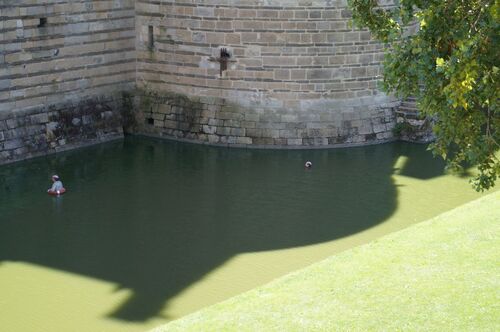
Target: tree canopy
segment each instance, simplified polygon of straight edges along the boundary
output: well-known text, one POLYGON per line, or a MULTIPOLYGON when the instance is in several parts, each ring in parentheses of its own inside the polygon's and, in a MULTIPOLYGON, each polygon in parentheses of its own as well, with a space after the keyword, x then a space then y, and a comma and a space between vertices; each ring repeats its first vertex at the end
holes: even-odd
POLYGON ((434 154, 441 155, 452 169, 460 169, 465 165, 477 165, 478 173, 471 180, 476 190, 481 191, 491 188, 500 174, 500 163, 498 157, 500 145, 500 114, 498 110, 499 88, 499 18, 500 0, 348 0, 353 12, 353 22, 360 27, 367 27, 376 38, 388 44, 384 65, 383 86, 385 90, 402 98, 416 96, 420 113, 432 120, 436 140, 430 147, 434 154))

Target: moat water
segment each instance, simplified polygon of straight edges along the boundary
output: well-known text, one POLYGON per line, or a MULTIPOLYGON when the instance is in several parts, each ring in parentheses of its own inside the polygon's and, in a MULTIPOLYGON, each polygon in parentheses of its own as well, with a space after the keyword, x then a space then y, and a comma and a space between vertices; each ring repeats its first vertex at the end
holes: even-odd
POLYGON ((128 136, 125 140, 0 167, 0 325, 4 331, 143 331, 243 292, 339 252, 432 217, 480 196, 471 187, 466 178, 443 174, 443 162, 433 158, 423 145, 397 143, 348 149, 279 151, 217 148, 128 136), (69 191, 62 197, 49 197, 45 192, 54 173, 58 173, 69 191), (307 159, 313 162, 312 170, 303 169, 307 159))

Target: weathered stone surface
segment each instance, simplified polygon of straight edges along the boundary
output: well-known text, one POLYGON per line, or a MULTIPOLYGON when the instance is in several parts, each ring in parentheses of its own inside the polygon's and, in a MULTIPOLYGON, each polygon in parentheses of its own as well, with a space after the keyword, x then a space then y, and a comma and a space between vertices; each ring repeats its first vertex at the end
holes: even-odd
MULTIPOLYGON (((56 149, 63 142, 69 146, 80 140, 100 139, 110 133, 120 134, 124 122, 128 132, 189 139, 212 143, 248 145, 315 146, 382 141, 391 138, 396 119, 393 112, 400 102, 377 91, 384 46, 371 40, 369 32, 350 29, 351 14, 345 1, 313 0, 248 0, 172 1, 165 2, 124 0, 106 1, 98 5, 89 2, 73 3, 24 0, 18 12, 7 7, 8 14, 3 13, 0 24, 6 32, 2 41, 5 55, 0 55, 0 129, 5 142, 21 138, 26 142, 33 142, 36 135, 41 135, 39 126, 46 126, 45 145, 32 143, 40 150, 56 149), (38 17, 48 14, 50 26, 37 28, 38 17), (229 53, 225 69, 219 66, 222 47, 229 53), (109 101, 119 91, 125 91, 121 100, 109 101), (80 102, 93 99, 94 103, 83 107, 80 102), (148 33, 150 24, 153 28, 153 41, 148 33), (139 92, 131 93, 133 86, 139 87, 139 92), (64 111, 57 105, 66 104, 64 111)), ((414 126, 423 126, 419 119, 402 119, 414 126)))
POLYGON ((10 124, 10 129, 0 131, 0 164, 20 160, 31 157, 55 152, 64 149, 115 139, 123 136, 121 110, 117 108, 110 97, 85 99, 75 103, 71 102, 67 103, 53 104, 50 108, 42 107, 11 113, 11 117, 5 120, 6 127, 10 124), (85 119, 85 131, 75 126, 75 119, 81 118, 85 119), (101 114, 109 112, 105 117, 101 116, 101 114))
MULTIPOLYGON (((153 97, 149 96, 148 109, 143 110, 139 108, 136 112, 140 125, 136 128, 138 132, 165 137, 169 136, 193 140, 206 141, 213 144, 260 145, 299 146, 321 146, 351 143, 355 144, 390 139, 390 133, 391 127, 386 124, 387 117, 393 119, 385 110, 377 111, 364 110, 362 114, 369 114, 369 117, 363 115, 363 121, 354 111, 342 112, 326 108, 308 113, 287 113, 287 110, 272 110, 256 113, 251 109, 233 105, 224 99, 220 101, 213 99, 208 100, 211 104, 204 104, 201 98, 194 100, 184 97, 181 103, 175 101, 182 97, 171 93, 164 95, 160 93, 153 97), (155 119, 162 119, 165 115, 161 113, 160 103, 175 104, 175 114, 167 114, 168 120, 163 121, 155 119), (153 125, 149 125, 139 119, 146 115, 156 120, 153 125), (215 105, 224 105, 217 111, 207 110, 215 105), (207 111, 213 117, 207 118, 207 111)), ((139 96, 144 96, 144 92, 139 91, 139 96)))
POLYGON ((47 113, 37 113, 39 114, 35 114, 30 117, 31 123, 36 124, 43 124, 49 122, 49 118, 47 113))
POLYGON ((56 130, 59 124, 57 123, 59 122, 55 122, 53 121, 46 124, 46 126, 47 130, 54 131, 56 130))
POLYGON ((22 147, 24 144, 22 139, 18 138, 17 139, 9 140, 4 142, 3 148, 6 150, 11 150, 22 147))

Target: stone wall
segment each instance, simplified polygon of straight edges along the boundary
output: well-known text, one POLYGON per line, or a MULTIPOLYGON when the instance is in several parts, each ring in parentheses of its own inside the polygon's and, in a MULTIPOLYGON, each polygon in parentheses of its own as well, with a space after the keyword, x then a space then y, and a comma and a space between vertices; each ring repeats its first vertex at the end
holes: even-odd
MULTIPOLYGON (((170 92, 187 96, 192 100, 197 97, 206 97, 216 102, 202 107, 209 107, 216 115, 200 120, 200 125, 205 125, 193 139, 225 143, 305 146, 357 143, 378 140, 384 141, 392 138, 393 109, 399 105, 398 101, 385 95, 378 90, 377 85, 380 79, 383 45, 373 41, 368 31, 355 30, 349 27, 350 12, 345 1, 316 0, 312 1, 292 0, 217 0, 208 2, 201 0, 179 0, 164 2, 149 0, 136 0, 137 87, 160 93, 170 92), (225 49, 231 55, 227 62, 227 69, 220 73, 220 49, 225 49)), ((191 129, 185 132, 182 115, 162 120, 161 115, 156 115, 158 129, 162 121, 166 123, 161 135, 178 137, 184 135, 193 136, 191 129)), ((147 132, 159 130, 146 127, 147 132)))
POLYGON ((0 4, 0 163, 76 146, 114 137, 122 134, 117 125, 118 111, 123 114, 131 132, 214 144, 269 147, 300 147, 365 144, 393 140, 394 112, 401 102, 380 92, 377 87, 380 77, 384 46, 373 41, 368 31, 352 29, 349 25, 351 15, 345 0, 170 0, 3 0, 0 4), (126 105, 131 113, 122 113, 118 94, 132 91, 135 86, 138 92, 126 105), (113 112, 113 121, 108 123, 106 112, 113 112), (88 117, 91 112, 93 121, 80 126, 88 117), (221 60, 222 50, 230 56, 221 60))
POLYGON ((245 147, 281 147, 296 148, 356 145, 387 141, 393 138, 393 129, 395 121, 393 109, 377 107, 356 110, 339 100, 340 107, 337 112, 323 111, 311 111, 307 113, 296 111, 268 110, 264 111, 244 107, 221 98, 211 97, 188 97, 181 94, 167 93, 139 90, 134 95, 130 95, 127 104, 135 119, 133 127, 128 129, 132 132, 209 144, 245 147))
POLYGON ((15 161, 106 141, 123 138, 122 95, 113 96, 108 95, 83 99, 76 103, 70 101, 37 108, 32 108, 20 111, 16 110, 0 112, 0 165, 15 161))
POLYGON ((383 45, 373 41, 368 31, 353 30, 349 26, 351 14, 345 1, 324 1, 279 0, 264 2, 260 0, 223 0, 206 2, 202 0, 161 2, 152 0, 136 0, 136 11, 138 71, 137 82, 139 86, 146 84, 150 88, 190 95, 212 96, 232 99, 255 107, 286 108, 302 109, 311 106, 317 100, 355 99, 370 96, 378 96, 377 83, 380 79, 380 63, 383 57, 383 45), (231 54, 226 71, 220 77, 219 64, 216 60, 221 48, 226 48, 231 54), (154 42, 150 44, 149 27, 152 28, 154 42))
POLYGON ((0 5, 0 112, 22 110, 50 105, 66 100, 75 102, 90 96, 111 94, 117 91, 131 88, 135 79, 135 0, 103 0, 99 1, 49 0, 1 0, 0 5))
POLYGON ((396 111, 396 124, 393 130, 396 138, 403 141, 418 143, 428 143, 435 140, 435 136, 432 130, 432 119, 424 117, 419 113, 415 98, 408 98, 403 101, 396 111))

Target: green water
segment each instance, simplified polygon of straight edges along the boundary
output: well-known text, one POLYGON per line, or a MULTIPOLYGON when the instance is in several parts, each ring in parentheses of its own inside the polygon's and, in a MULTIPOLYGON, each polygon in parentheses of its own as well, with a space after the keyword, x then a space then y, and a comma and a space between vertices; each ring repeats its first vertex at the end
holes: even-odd
POLYGON ((399 143, 348 149, 287 151, 227 149, 130 137, 126 140, 0 167, 0 326, 7 331, 143 331, 245 291, 331 255, 434 216, 478 197, 464 178, 443 174, 443 164, 431 156, 422 145, 399 143), (50 197, 45 192, 50 185, 50 176, 56 173, 60 175, 69 192, 61 197, 50 197), (304 170, 305 160, 313 161, 312 170, 304 170))

